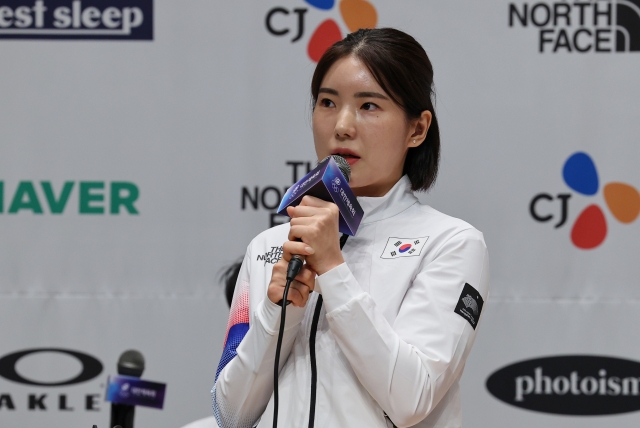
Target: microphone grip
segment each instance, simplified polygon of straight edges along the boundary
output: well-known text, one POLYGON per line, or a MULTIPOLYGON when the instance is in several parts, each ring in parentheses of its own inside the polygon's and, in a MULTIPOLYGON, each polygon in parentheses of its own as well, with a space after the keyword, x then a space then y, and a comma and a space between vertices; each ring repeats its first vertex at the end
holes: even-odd
POLYGON ((120 426, 123 428, 133 428, 134 422, 135 407, 130 405, 118 404, 112 403, 111 408, 111 415, 110 426, 120 426))
MULTIPOLYGON (((300 255, 293 255, 288 264, 286 276, 287 284, 285 287, 285 289, 287 292, 291 282, 293 281, 300 271, 304 263, 304 258, 300 255)), ((282 299, 277 304, 282 307, 282 299)), ((287 300, 286 305, 288 305, 292 302, 289 300, 287 300)), ((301 242, 300 238, 295 240, 301 242)))
POLYGON ((292 255, 292 257, 288 264, 286 278, 288 280, 293 280, 299 273, 304 263, 304 259, 303 256, 297 255, 292 255))
MULTIPOLYGON (((303 265, 305 260, 303 256, 299 255, 293 255, 288 265, 286 279, 289 281, 293 281, 300 271, 303 265)), ((299 242, 303 242, 299 237, 294 241, 299 242)))

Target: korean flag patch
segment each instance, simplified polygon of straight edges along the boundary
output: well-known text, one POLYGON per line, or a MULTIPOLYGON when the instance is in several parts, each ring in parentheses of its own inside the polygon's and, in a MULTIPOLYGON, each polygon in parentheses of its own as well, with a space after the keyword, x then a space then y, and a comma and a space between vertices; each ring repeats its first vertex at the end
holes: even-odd
POLYGON ((381 256, 382 259, 393 259, 401 257, 408 257, 419 256, 429 237, 409 238, 402 238, 390 237, 381 256))

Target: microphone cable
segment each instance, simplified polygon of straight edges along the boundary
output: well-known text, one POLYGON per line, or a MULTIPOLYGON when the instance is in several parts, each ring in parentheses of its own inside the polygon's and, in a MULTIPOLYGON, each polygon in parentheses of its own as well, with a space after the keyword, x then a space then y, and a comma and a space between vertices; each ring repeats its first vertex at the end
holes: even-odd
MULTIPOLYGON (((304 263, 304 259, 299 255, 293 255, 288 264, 285 287, 283 293, 283 299, 277 304, 282 307, 280 324, 275 354, 274 371, 274 401, 273 428, 277 428, 277 423, 279 403, 279 397, 278 384, 280 355, 285 326, 286 312, 286 306, 290 303, 287 299, 291 283, 299 273, 304 263)), ((310 417, 309 427, 313 428, 314 421, 315 407, 316 385, 317 375, 315 363, 315 330, 313 330, 313 325, 317 329, 319 314, 322 304, 322 296, 319 296, 316 306, 312 326, 313 333, 310 337, 310 342, 312 362, 312 383, 310 417)), ((341 155, 331 155, 319 162, 321 163, 332 157, 347 183, 351 180, 351 169, 349 164, 341 155)), ((344 233, 340 239, 340 249, 342 249, 348 236, 344 233)))
POLYGON ((277 428, 278 409, 279 403, 278 385, 279 363, 285 326, 286 312, 286 306, 291 302, 287 300, 290 285, 300 271, 303 265, 303 259, 299 256, 294 256, 289 262, 287 270, 285 287, 283 293, 283 298, 278 303, 281 307, 281 317, 275 354, 274 371, 274 403, 273 424, 273 428, 277 428))
MULTIPOLYGON (((274 371, 274 397, 273 428, 277 428, 279 401, 278 381, 279 373, 279 363, 284 332, 286 315, 286 306, 290 303, 287 299, 290 286, 292 282, 299 272, 303 265, 303 259, 299 256, 294 256, 290 261, 287 269, 286 282, 283 294, 283 298, 278 304, 282 307, 280 324, 275 354, 274 371)), ((311 327, 309 342, 310 350, 311 376, 311 392, 310 401, 309 428, 313 428, 315 420, 316 395, 317 385, 317 373, 315 347, 315 342, 318 323, 323 301, 322 295, 319 295, 317 300, 311 327)), ((340 250, 344 247, 349 235, 343 234, 340 239, 340 250)))

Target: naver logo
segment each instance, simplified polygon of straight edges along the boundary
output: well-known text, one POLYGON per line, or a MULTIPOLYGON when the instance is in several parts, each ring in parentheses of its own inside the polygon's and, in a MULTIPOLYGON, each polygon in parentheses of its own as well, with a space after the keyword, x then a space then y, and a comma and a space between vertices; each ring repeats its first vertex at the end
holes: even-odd
POLYGON ((508 7, 508 27, 530 28, 538 30, 538 49, 540 53, 587 53, 636 52, 640 51, 640 0, 595 0, 591 1, 576 1, 536 2, 510 3, 508 7))
POLYGON ((5 183, 0 180, 0 214, 6 213, 12 215, 23 213, 41 214, 45 212, 43 207, 47 207, 49 213, 56 215, 64 214, 73 193, 77 193, 78 206, 77 204, 78 214, 101 215, 108 213, 115 215, 125 213, 135 215, 140 213, 135 205, 139 197, 140 193, 138 186, 132 182, 116 181, 108 183, 101 181, 67 181, 56 186, 49 181, 34 182, 30 181, 20 181, 15 188, 5 195, 5 183), (9 206, 5 206, 5 196, 7 196, 6 201, 9 206))
POLYGON ((125 40, 153 40, 153 0, 0 0, 0 38, 11 39, 102 39, 125 40))

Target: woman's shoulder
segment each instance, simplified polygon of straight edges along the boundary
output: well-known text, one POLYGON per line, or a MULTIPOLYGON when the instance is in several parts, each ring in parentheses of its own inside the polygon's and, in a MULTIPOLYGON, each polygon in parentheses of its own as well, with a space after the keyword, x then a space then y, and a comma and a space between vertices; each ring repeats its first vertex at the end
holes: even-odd
POLYGON ((456 247, 460 245, 471 245, 478 248, 482 252, 486 252, 486 245, 483 233, 479 230, 469 223, 459 218, 449 215, 443 213, 426 204, 420 204, 420 210, 429 221, 434 240, 434 245, 436 242, 442 246, 448 245, 456 247))
POLYGON ((417 202, 405 211, 381 223, 375 230, 376 240, 394 244, 398 243, 417 244, 416 250, 420 250, 423 255, 439 253, 442 248, 449 247, 464 247, 470 245, 477 247, 480 252, 484 252, 486 248, 483 234, 468 222, 450 215, 445 214, 424 203, 417 202), (423 247, 428 251, 422 251, 423 247))
MULTIPOLYGON (((427 264, 441 256, 446 255, 460 261, 467 261, 471 260, 482 261, 488 254, 487 247, 483 233, 467 222, 459 218, 445 214, 424 203, 416 203, 405 214, 403 218, 399 218, 392 224, 388 225, 396 231, 389 229, 381 232, 397 238, 410 251, 411 246, 416 243, 413 247, 427 264)), ((389 237, 389 242, 394 241, 389 237)))
POLYGON ((418 229, 450 234, 455 234, 464 231, 469 231, 470 234, 477 234, 482 235, 482 233, 472 225, 466 221, 461 219, 441 212, 427 204, 418 202, 405 212, 401 221, 410 224, 418 229))

